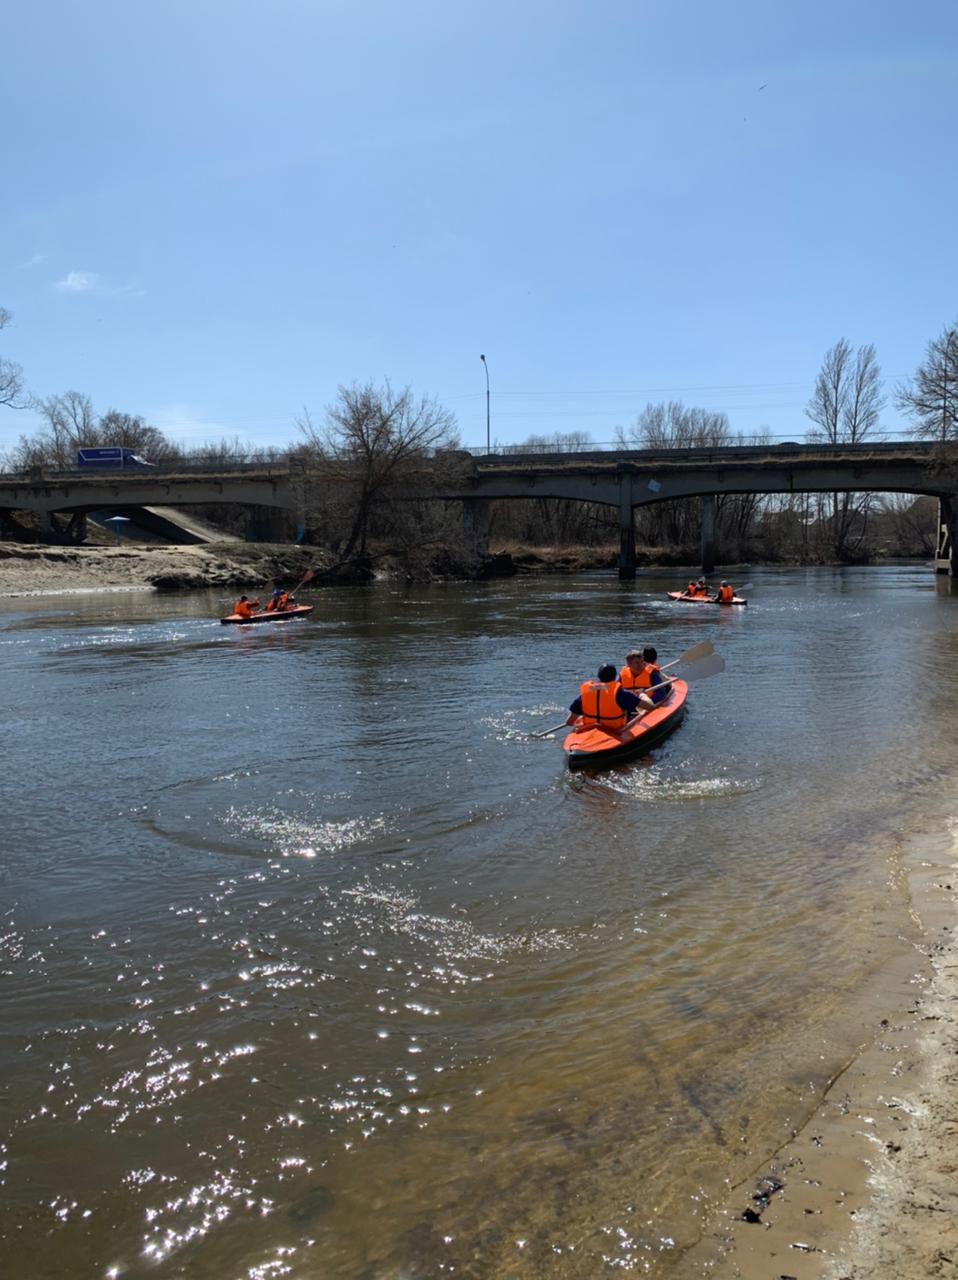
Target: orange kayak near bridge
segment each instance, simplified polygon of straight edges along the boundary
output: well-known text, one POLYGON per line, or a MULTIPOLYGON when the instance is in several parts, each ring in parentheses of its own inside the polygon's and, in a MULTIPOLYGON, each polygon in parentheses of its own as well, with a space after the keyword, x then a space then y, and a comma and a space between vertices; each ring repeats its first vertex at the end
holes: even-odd
POLYGON ((281 611, 263 611, 251 614, 248 618, 235 613, 220 619, 222 625, 248 625, 257 623, 280 622, 305 617, 314 610, 312 605, 297 605, 281 611))
POLYGON ((668 697, 652 710, 635 719, 619 731, 592 725, 576 725, 565 739, 564 748, 569 768, 601 768, 626 760, 659 744, 679 725, 684 717, 688 686, 684 680, 677 680, 672 683, 668 697))
POLYGON ((670 600, 693 604, 719 605, 727 607, 732 605, 745 606, 749 602, 745 599, 737 596, 728 601, 720 601, 717 596, 690 596, 680 591, 673 591, 667 593, 670 600))

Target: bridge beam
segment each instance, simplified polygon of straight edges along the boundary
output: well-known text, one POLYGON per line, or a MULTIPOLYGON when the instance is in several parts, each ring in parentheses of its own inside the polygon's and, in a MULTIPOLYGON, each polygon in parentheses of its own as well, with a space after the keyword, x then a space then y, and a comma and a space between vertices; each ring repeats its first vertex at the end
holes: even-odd
POLYGON ((618 566, 618 575, 620 580, 633 580, 636 575, 636 559, 633 498, 632 489, 632 473, 625 473, 620 477, 619 488, 619 521, 620 543, 618 566))
POLYGON ((958 495, 950 497, 943 496, 939 497, 938 525, 938 535, 935 565, 936 572, 946 573, 951 577, 958 577, 958 495))
POLYGON ((708 574, 714 571, 716 559, 715 552, 716 500, 714 493, 702 497, 701 542, 701 565, 703 573, 708 574))

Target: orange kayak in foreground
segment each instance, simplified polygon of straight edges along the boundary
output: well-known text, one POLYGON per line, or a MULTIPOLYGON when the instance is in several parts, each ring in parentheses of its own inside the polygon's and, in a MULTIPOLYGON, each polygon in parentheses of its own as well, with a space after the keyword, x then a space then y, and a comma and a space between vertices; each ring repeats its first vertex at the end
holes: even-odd
POLYGON ((282 611, 263 611, 255 613, 248 617, 233 614, 220 619, 221 624, 249 625, 256 623, 287 621, 296 618, 303 618, 313 611, 313 605, 297 605, 282 611))
POLYGON ((646 713, 619 731, 595 726, 575 726, 563 743, 568 765, 571 769, 589 767, 604 767, 626 760, 659 744, 679 725, 684 717, 688 686, 685 681, 677 680, 671 685, 669 696, 653 710, 646 713))
POLYGON ((746 599, 735 596, 729 601, 720 601, 717 596, 701 596, 691 597, 682 592, 674 591, 666 593, 670 600, 693 604, 718 605, 727 607, 733 605, 743 606, 748 604, 746 599))

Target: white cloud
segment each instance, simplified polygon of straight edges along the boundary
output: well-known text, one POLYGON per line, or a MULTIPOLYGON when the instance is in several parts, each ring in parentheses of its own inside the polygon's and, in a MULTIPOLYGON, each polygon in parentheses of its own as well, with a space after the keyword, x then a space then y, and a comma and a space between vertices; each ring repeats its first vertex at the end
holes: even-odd
POLYGON ((97 273, 81 271, 71 271, 61 280, 56 282, 55 287, 62 291, 76 293, 89 292, 95 288, 99 278, 97 273))
POLYGON ((46 253, 36 253, 27 260, 19 264, 19 269, 28 269, 41 263, 47 260, 50 255, 46 253))
POLYGON ((78 294, 85 293, 101 297, 132 298, 145 296, 145 290, 141 288, 135 279, 121 285, 111 285, 102 281, 99 273, 84 271, 71 271, 62 280, 56 281, 54 287, 63 292, 78 294))

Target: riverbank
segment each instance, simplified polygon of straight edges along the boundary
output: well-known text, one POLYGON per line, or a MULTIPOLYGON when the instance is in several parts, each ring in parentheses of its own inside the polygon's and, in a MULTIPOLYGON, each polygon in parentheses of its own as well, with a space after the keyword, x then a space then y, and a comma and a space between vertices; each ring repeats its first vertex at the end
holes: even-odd
POLYGON ((615 555, 609 549, 576 547, 557 549, 510 548, 487 557, 478 567, 464 562, 447 549, 438 548, 413 569, 396 555, 375 555, 365 567, 338 565, 336 555, 322 548, 279 544, 226 543, 182 546, 147 544, 61 546, 0 542, 0 595, 14 596, 79 591, 138 589, 178 590, 216 588, 259 591, 278 578, 289 586, 314 567, 330 582, 360 582, 378 576, 403 580, 457 579, 550 573, 574 574, 615 565, 615 555))
POLYGON ((802 1280, 869 1280, 877 1276, 908 1280, 937 1280, 958 1275, 958 1062, 958 940, 954 921, 958 902, 958 830, 951 824, 946 833, 915 836, 902 851, 900 872, 906 881, 910 916, 916 932, 908 955, 878 976, 864 997, 862 1047, 832 1079, 818 1107, 776 1154, 733 1188, 702 1242, 688 1253, 680 1275, 686 1280, 708 1274, 722 1280, 766 1280, 770 1276, 802 1280))
POLYGON ((327 567, 325 562, 333 558, 312 548, 234 543, 180 546, 136 545, 70 547, 0 543, 0 595, 13 596, 106 590, 181 589, 201 588, 262 589, 276 578, 294 582, 313 566, 327 567))

